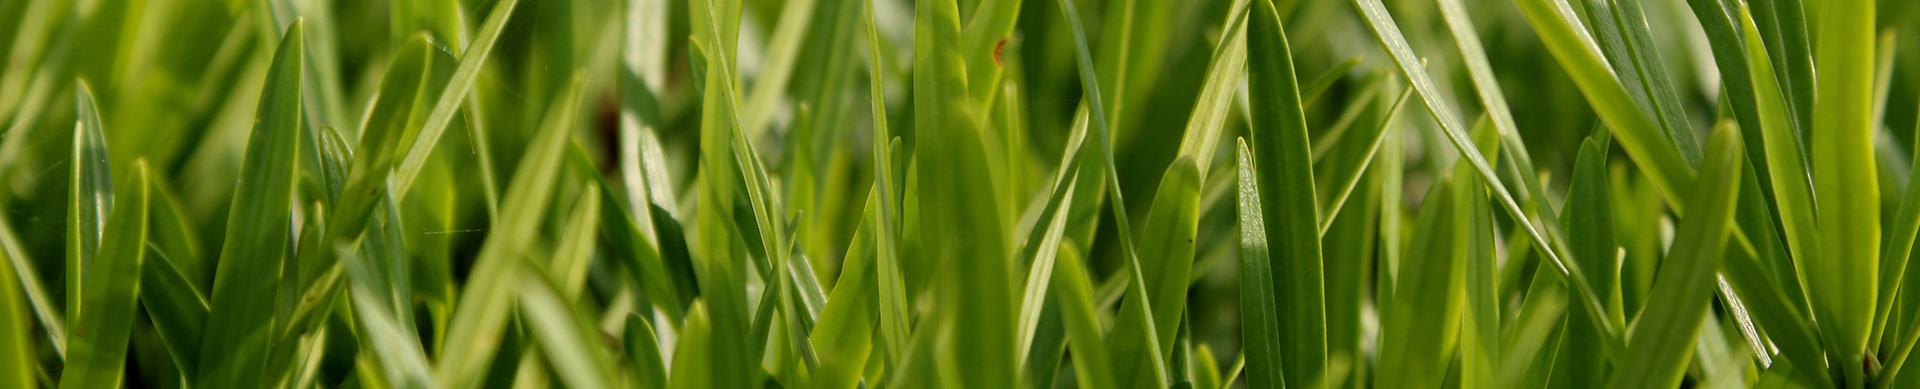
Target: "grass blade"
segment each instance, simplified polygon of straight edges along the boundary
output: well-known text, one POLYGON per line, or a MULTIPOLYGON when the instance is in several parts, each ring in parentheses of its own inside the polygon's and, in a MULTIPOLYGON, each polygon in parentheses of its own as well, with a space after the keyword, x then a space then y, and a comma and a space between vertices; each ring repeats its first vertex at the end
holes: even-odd
POLYGON ((289 201, 297 181, 297 155, 300 132, 304 124, 301 85, 304 44, 301 21, 290 26, 277 49, 260 104, 233 201, 215 280, 207 326, 203 332, 197 384, 212 387, 258 387, 266 384, 265 365, 276 348, 274 336, 277 289, 292 224, 289 201))
POLYGON ((1806 288, 1822 330, 1829 340, 1830 357, 1837 359, 1848 383, 1863 382, 1863 356, 1877 301, 1877 280, 1880 244, 1879 191, 1872 152, 1874 127, 1873 104, 1874 24, 1859 21, 1874 20, 1876 7, 1872 1, 1844 0, 1825 2, 1817 24, 1815 66, 1820 71, 1813 108, 1813 127, 1821 132, 1808 143, 1821 243, 1818 260, 1805 261, 1806 288))
POLYGON ((30 337, 32 327, 28 314, 28 303, 22 298, 16 273, 22 271, 12 264, 11 257, 6 251, 0 249, 0 257, 8 257, 6 263, 0 263, 0 377, 6 377, 0 383, 11 387, 26 388, 35 386, 34 375, 37 360, 33 352, 33 344, 30 337))
POLYGON ((67 293, 66 298, 70 322, 77 323, 84 310, 84 273, 89 269, 100 245, 114 197, 112 178, 109 171, 110 162, 103 124, 90 87, 83 82, 76 84, 76 113, 78 119, 74 129, 69 199, 66 270, 67 293))
POLYGON ((1319 318, 1325 317, 1322 261, 1319 234, 1320 217, 1313 185, 1311 147, 1289 45, 1273 3, 1268 0, 1255 0, 1247 34, 1249 53, 1248 71, 1249 103, 1254 108, 1252 137, 1260 187, 1276 189, 1260 191, 1268 242, 1278 242, 1281 249, 1268 258, 1276 278, 1276 295, 1282 310, 1280 317, 1294 318, 1279 323, 1284 342, 1280 362, 1287 381, 1303 383, 1318 379, 1326 373, 1326 325, 1319 318))
POLYGON ((1628 347, 1626 356, 1610 386, 1617 388, 1665 387, 1679 384, 1692 353, 1687 351, 1697 337, 1709 301, 1699 297, 1713 294, 1716 273, 1724 252, 1736 203, 1741 171, 1742 147, 1735 129, 1729 125, 1722 125, 1709 140, 1710 149, 1703 181, 1695 187, 1690 203, 1703 205, 1683 221, 1675 238, 1675 244, 1655 280, 1651 295, 1673 297, 1651 299, 1647 307, 1633 322, 1634 334, 1628 347))
POLYGON ((1241 284, 1242 332, 1245 363, 1251 366, 1247 373, 1249 386, 1256 388, 1281 388, 1286 386, 1281 363, 1284 356, 1280 345, 1283 338, 1278 299, 1271 262, 1268 235, 1265 231, 1264 211, 1258 179, 1258 169, 1243 138, 1237 142, 1238 180, 1238 220, 1240 231, 1241 284))
POLYGON ((1092 302, 1092 290, 1083 265, 1076 250, 1068 244, 1059 247, 1058 262, 1059 268, 1052 273, 1058 287, 1052 289, 1055 298, 1062 306, 1063 322, 1067 328, 1068 344, 1074 356, 1073 361, 1077 378, 1081 387, 1094 388, 1118 388, 1110 368, 1110 354, 1101 340, 1102 335, 1101 322, 1092 302))
POLYGON ((141 269, 145 254, 148 228, 148 171, 144 162, 137 162, 131 183, 134 189, 121 194, 105 224, 107 229, 94 261, 81 274, 87 288, 82 314, 75 317, 72 333, 79 334, 69 350, 66 367, 62 371, 60 384, 62 388, 119 387, 122 383, 124 367, 139 298, 141 269))

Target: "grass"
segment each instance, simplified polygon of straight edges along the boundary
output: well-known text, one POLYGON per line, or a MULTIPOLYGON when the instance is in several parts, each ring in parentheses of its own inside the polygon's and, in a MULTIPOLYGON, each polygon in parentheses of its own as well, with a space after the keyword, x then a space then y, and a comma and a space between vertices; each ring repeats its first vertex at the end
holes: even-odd
POLYGON ((1910 265, 1920 224, 1920 96, 1911 32, 1920 7, 1872 0, 1211 0, 759 0, 83 1, 0 1, 0 387, 677 388, 1037 387, 1160 388, 1914 387, 1910 361, 1920 336, 1920 278, 1910 265))

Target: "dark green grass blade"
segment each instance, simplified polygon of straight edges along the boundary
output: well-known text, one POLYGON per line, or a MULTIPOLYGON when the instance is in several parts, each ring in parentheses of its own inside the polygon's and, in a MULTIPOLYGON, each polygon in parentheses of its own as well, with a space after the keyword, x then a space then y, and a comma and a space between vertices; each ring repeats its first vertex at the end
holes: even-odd
POLYGON ((1285 319, 1279 322, 1283 336, 1281 366, 1287 381, 1299 383, 1311 382, 1325 374, 1327 360, 1323 274, 1319 235, 1320 217, 1313 185, 1311 146, 1289 46, 1277 13, 1271 1, 1255 0, 1247 34, 1249 53, 1248 72, 1249 102, 1253 112, 1252 131, 1253 159, 1258 168, 1259 187, 1269 189, 1260 191, 1268 242, 1278 244, 1269 258, 1276 280, 1276 295, 1285 319))
POLYGON ((135 323, 140 287, 140 273, 145 254, 148 225, 148 171, 144 162, 137 162, 131 179, 132 189, 122 193, 105 224, 106 229, 95 261, 82 271, 81 278, 88 281, 81 312, 72 323, 75 337, 61 376, 61 388, 119 387, 122 383, 124 366, 129 347, 129 337, 135 323))
POLYGON ((289 200, 297 181, 297 147, 303 122, 300 83, 304 53, 301 23, 296 21, 278 46, 261 101, 229 215, 215 281, 207 326, 203 332, 197 383, 211 387, 257 387, 265 385, 265 366, 273 351, 277 289, 292 224, 289 200))
POLYGON ((658 343, 658 339, 653 326, 646 320, 637 315, 628 315, 626 323, 624 349, 633 377, 633 385, 649 388, 665 388, 667 384, 667 373, 658 343))
POLYGON ((0 257, 8 257, 4 263, 0 263, 0 381, 0 385, 21 388, 35 387, 34 372, 37 365, 31 333, 32 329, 27 300, 23 298, 16 274, 21 270, 12 265, 11 256, 5 251, 0 249, 0 257))
POLYGON ((1721 262, 1737 200, 1742 148, 1735 129, 1729 125, 1719 128, 1709 140, 1710 149, 1702 182, 1695 187, 1690 203, 1703 205, 1682 222, 1669 255, 1655 280, 1651 295, 1664 297, 1651 299, 1646 308, 1633 322, 1634 334, 1628 346, 1626 357, 1611 385, 1616 388, 1664 387, 1679 385, 1709 302, 1704 297, 1713 293, 1716 272, 1721 262))

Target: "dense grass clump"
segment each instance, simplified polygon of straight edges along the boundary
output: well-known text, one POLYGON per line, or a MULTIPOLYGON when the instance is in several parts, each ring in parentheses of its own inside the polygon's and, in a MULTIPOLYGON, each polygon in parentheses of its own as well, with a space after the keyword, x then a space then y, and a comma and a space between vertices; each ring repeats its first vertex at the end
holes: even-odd
POLYGON ((0 0, 0 388, 1056 388, 1744 388, 1900 388, 1920 386, 1920 372, 1904 371, 1920 339, 1920 270, 1909 271, 1920 226, 1920 59, 1908 44, 1920 5, 1890 0, 0 0))

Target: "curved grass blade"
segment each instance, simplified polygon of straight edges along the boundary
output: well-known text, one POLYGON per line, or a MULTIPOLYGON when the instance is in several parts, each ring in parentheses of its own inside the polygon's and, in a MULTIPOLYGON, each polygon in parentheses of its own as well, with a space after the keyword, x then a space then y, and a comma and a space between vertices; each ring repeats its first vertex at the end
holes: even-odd
POLYGON ((403 198, 417 177, 468 93, 472 90, 480 68, 488 58, 512 14, 519 0, 500 0, 493 7, 474 39, 463 52, 457 68, 445 86, 437 96, 433 107, 391 178, 390 191, 403 198))
MULTIPOLYGON (((542 355, 547 358, 567 387, 592 389, 617 387, 613 363, 598 338, 599 333, 585 322, 557 285, 545 277, 529 272, 521 274, 518 290, 520 311, 528 324, 528 330, 540 346, 542 355)), ((598 195, 588 198, 597 199, 598 195)))
POLYGON ((1713 294, 1716 272, 1723 256, 1738 198, 1743 149, 1735 129, 1730 125, 1722 125, 1709 140, 1710 147, 1704 178, 1695 188, 1690 203, 1703 205, 1682 222, 1669 255, 1656 278, 1651 295, 1666 297, 1650 299, 1646 308, 1633 322, 1634 334, 1610 387, 1621 388, 1664 387, 1678 385, 1692 354, 1689 350, 1698 334, 1710 301, 1702 297, 1713 294))
POLYGON ((262 387, 265 366, 276 347, 273 335, 278 285, 291 229, 290 199, 296 183, 299 135, 304 124, 301 85, 304 46, 302 22, 296 20, 282 39, 270 70, 240 173, 239 186, 235 191, 215 280, 208 319, 201 347, 197 384, 212 387, 262 387))
POLYGON ((77 334, 69 351, 66 365, 62 371, 60 384, 62 388, 108 388, 121 386, 139 298, 141 269, 145 254, 148 228, 148 170, 145 161, 136 162, 132 183, 135 189, 122 193, 105 224, 107 230, 102 237, 102 244, 94 260, 81 274, 82 280, 89 280, 84 296, 88 300, 80 305, 83 314, 75 316, 72 333, 77 334))
POLYGON ((538 136, 529 146, 513 176, 513 184, 504 198, 499 226, 490 230, 460 295, 439 353, 441 358, 434 374, 435 380, 455 388, 474 384, 492 360, 507 321, 522 256, 528 254, 552 196, 579 105, 581 82, 576 79, 549 109, 538 136))
POLYGON ((627 319, 624 345, 630 367, 634 373, 635 385, 646 388, 667 388, 667 373, 653 326, 646 320, 637 315, 629 315, 627 319))
POLYGON ((378 361, 385 380, 398 387, 417 388, 433 388, 438 387, 432 376, 431 368, 419 339, 393 317, 385 295, 379 289, 391 287, 377 275, 376 265, 369 263, 367 257, 359 256, 341 246, 336 255, 342 259, 348 269, 348 280, 352 290, 351 302, 354 316, 361 330, 363 352, 369 351, 378 361))

